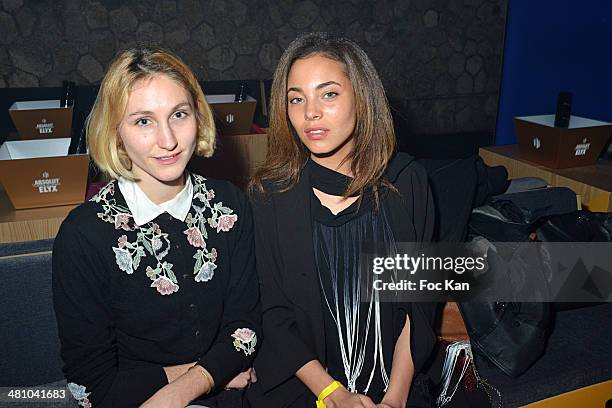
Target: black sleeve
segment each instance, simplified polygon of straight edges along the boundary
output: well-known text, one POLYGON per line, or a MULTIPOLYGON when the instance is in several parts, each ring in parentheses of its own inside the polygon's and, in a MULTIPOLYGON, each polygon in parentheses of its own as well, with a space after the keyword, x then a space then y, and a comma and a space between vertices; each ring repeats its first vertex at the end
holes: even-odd
POLYGON ((425 170, 422 166, 416 163, 413 181, 414 215, 415 228, 417 232, 417 242, 430 243, 433 239, 435 219, 435 210, 434 201, 429 183, 427 174, 425 170))
POLYGON ((259 275, 262 300, 263 328, 265 339, 255 363, 258 379, 264 391, 268 391, 289 379, 306 363, 317 358, 315 354, 303 341, 297 326, 295 311, 288 295, 283 290, 283 282, 284 268, 280 257, 274 207, 271 201, 259 195, 252 200, 254 213, 255 227, 257 269, 259 275))
POLYGON ((261 312, 259 300, 259 290, 255 262, 255 253, 253 235, 253 223, 251 209, 246 197, 236 189, 240 202, 237 212, 238 218, 234 226, 234 237, 231 241, 233 246, 230 250, 230 276, 223 296, 224 307, 220 332, 212 346, 204 356, 198 362, 209 371, 213 377, 216 387, 221 387, 227 384, 236 375, 252 366, 253 360, 261 342, 261 312))
POLYGON ((110 303, 109 271, 99 253, 100 249, 90 241, 87 235, 82 233, 76 223, 65 220, 54 242, 52 265, 53 299, 61 345, 61 353, 65 364, 63 369, 70 389, 79 401, 84 403, 86 398, 94 407, 113 407, 136 406, 143 402, 168 382, 162 366, 150 366, 136 369, 118 370, 117 344, 110 303))
MULTIPOLYGON (((415 241, 421 243, 425 246, 432 242, 434 232, 435 214, 434 202, 425 169, 418 163, 414 162, 407 168, 411 170, 398 180, 397 187, 412 217, 416 234, 415 241)), ((411 344, 411 351, 415 374, 421 370, 428 359, 436 343, 436 337, 433 329, 437 315, 441 309, 440 304, 436 303, 402 303, 397 306, 401 313, 396 318, 395 330, 398 337, 405 324, 405 316, 409 316, 410 322, 411 344)))
POLYGON ((395 185, 399 192, 406 210, 411 217, 416 235, 413 238, 415 242, 429 243, 433 240, 435 220, 435 209, 434 200, 428 180, 428 176, 423 166, 414 160, 410 165, 405 168, 400 175, 395 185))

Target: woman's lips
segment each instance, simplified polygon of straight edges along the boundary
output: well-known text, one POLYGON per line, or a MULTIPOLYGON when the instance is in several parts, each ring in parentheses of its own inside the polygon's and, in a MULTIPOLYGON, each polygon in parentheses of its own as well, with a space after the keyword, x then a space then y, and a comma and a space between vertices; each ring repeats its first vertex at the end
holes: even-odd
POLYGON ((176 163, 179 159, 181 153, 179 152, 174 154, 165 156, 156 157, 156 159, 160 164, 165 165, 170 165, 176 163))
POLYGON ((329 129, 317 127, 318 128, 308 128, 304 130, 304 133, 306 137, 312 140, 319 140, 323 138, 329 133, 329 129))

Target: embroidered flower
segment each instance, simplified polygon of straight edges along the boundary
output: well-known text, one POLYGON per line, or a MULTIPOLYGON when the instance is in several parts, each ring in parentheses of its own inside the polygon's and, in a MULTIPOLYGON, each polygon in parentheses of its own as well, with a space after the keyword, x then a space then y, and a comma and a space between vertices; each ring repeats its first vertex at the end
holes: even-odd
POLYGON ((162 248, 162 240, 158 238, 160 237, 155 236, 152 240, 152 245, 153 251, 157 252, 158 251, 162 248))
POLYGON ((254 331, 248 328, 240 328, 235 331, 232 335, 233 338, 239 339, 243 342, 247 343, 251 341, 256 335, 254 331))
POLYGON ((195 277, 195 281, 198 282, 205 282, 209 281, 213 278, 214 274, 214 270, 218 267, 213 262, 207 261, 201 267, 195 277))
POLYGON ((216 228, 218 224, 216 218, 209 218, 208 217, 207 222, 211 228, 216 228))
POLYGON ((90 394, 86 392, 86 387, 81 385, 76 384, 71 382, 71 383, 66 384, 69 390, 75 399, 80 400, 84 399, 85 398, 90 394))
POLYGON ((185 232, 183 233, 187 235, 187 239, 190 245, 200 248, 205 248, 206 246, 203 236, 199 228, 197 227, 192 227, 184 231, 185 232))
MULTIPOLYGON (((117 264, 120 270, 130 274, 139 269, 142 260, 150 256, 154 259, 146 264, 145 273, 152 282, 151 286, 163 295, 176 293, 179 288, 173 265, 164 259, 173 247, 167 233, 163 233, 158 224, 151 222, 141 226, 135 224, 129 209, 125 204, 118 203, 114 197, 116 181, 111 181, 90 200, 100 204, 102 210, 96 214, 100 219, 113 225, 116 230, 135 231, 137 236, 130 241, 131 234, 124 234, 118 238, 117 247, 113 247, 117 264)), ((231 231, 238 218, 231 208, 224 206, 222 202, 211 202, 216 196, 214 190, 207 189, 204 176, 193 175, 193 197, 192 208, 185 218, 186 229, 184 233, 187 237, 188 243, 197 249, 193 257, 196 261, 193 266, 194 280, 198 282, 209 282, 214 276, 214 272, 217 267, 218 251, 214 248, 207 249, 207 242, 210 232, 209 228, 218 233, 231 231)))
POLYGON ((123 213, 119 213, 117 214, 116 214, 114 219, 115 229, 122 229, 128 231, 132 229, 128 226, 128 223, 131 217, 129 214, 123 213))
POLYGON ((159 274, 159 272, 151 267, 152 266, 147 266, 145 270, 146 272, 146 274, 150 279, 155 280, 155 276, 159 274))
POLYGON ((231 335, 234 339, 233 344, 237 351, 244 351, 245 355, 248 356, 253 353, 254 353, 257 342, 257 337, 254 331, 248 328, 239 328, 231 335))
POLYGON ((169 295, 178 291, 179 287, 178 285, 174 283, 168 278, 164 276, 160 276, 160 277, 154 280, 150 286, 155 287, 160 294, 165 295, 169 295))
POLYGON ((236 214, 224 214, 219 217, 217 222, 216 231, 218 232, 222 231, 227 232, 233 227, 235 222, 237 221, 238 217, 236 214))
POLYGON ((115 252, 116 262, 120 269, 120 270, 124 271, 129 274, 133 274, 133 264, 132 257, 129 251, 125 249, 121 248, 117 248, 113 247, 113 251, 115 252))
POLYGON ((118 247, 120 248, 124 248, 126 246, 127 242, 127 236, 125 235, 123 235, 119 237, 118 242, 118 247))
POLYGON ((97 214, 99 218, 106 222, 113 223, 114 221, 113 217, 100 213, 97 214))
POLYGON ((86 386, 79 385, 71 382, 66 385, 68 389, 73 396, 79 403, 79 405, 85 408, 91 408, 92 406, 87 397, 92 393, 86 393, 86 386))

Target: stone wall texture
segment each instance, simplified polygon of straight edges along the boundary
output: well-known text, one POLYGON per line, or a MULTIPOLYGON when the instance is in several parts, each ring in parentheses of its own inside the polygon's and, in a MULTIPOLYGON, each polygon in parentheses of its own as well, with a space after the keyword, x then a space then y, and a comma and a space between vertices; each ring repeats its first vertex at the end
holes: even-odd
POLYGON ((378 70, 390 98, 404 113, 413 131, 419 133, 436 133, 493 130, 497 106, 507 0, 320 0, 136 0, 132 1, 108 0, 0 0, 0 87, 60 86, 62 80, 69 79, 81 84, 99 83, 109 63, 118 51, 137 44, 159 44, 177 53, 192 67, 201 80, 244 79, 270 79, 282 49, 299 33, 307 31, 329 31, 342 33, 358 42, 368 53, 378 70))

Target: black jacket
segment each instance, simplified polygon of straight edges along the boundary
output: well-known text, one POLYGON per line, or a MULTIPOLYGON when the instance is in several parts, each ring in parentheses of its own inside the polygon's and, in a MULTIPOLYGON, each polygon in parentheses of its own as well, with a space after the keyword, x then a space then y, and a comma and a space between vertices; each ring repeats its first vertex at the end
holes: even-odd
MULTIPOLYGON (((310 208, 311 191, 308 168, 304 168, 297 186, 285 192, 275 192, 268 186, 266 194, 256 194, 251 198, 255 224, 256 254, 262 300, 264 340, 254 365, 258 375, 258 382, 250 388, 248 394, 251 404, 256 408, 265 406, 286 407, 305 393, 310 392, 295 375, 296 371, 311 360, 318 360, 325 366, 325 337, 319 284, 314 257, 310 208)), ((402 195, 388 191, 387 199, 394 200, 404 211, 400 214, 391 214, 391 224, 396 241, 419 242, 429 242, 433 233, 433 204, 424 169, 408 155, 398 154, 389 165, 387 176, 402 195)), ((413 318, 431 328, 435 305, 424 305, 413 318)), ((419 348, 431 351, 435 342, 433 330, 418 332, 419 348)), ((424 352, 414 361, 416 372, 428 356, 428 352, 424 352)))

